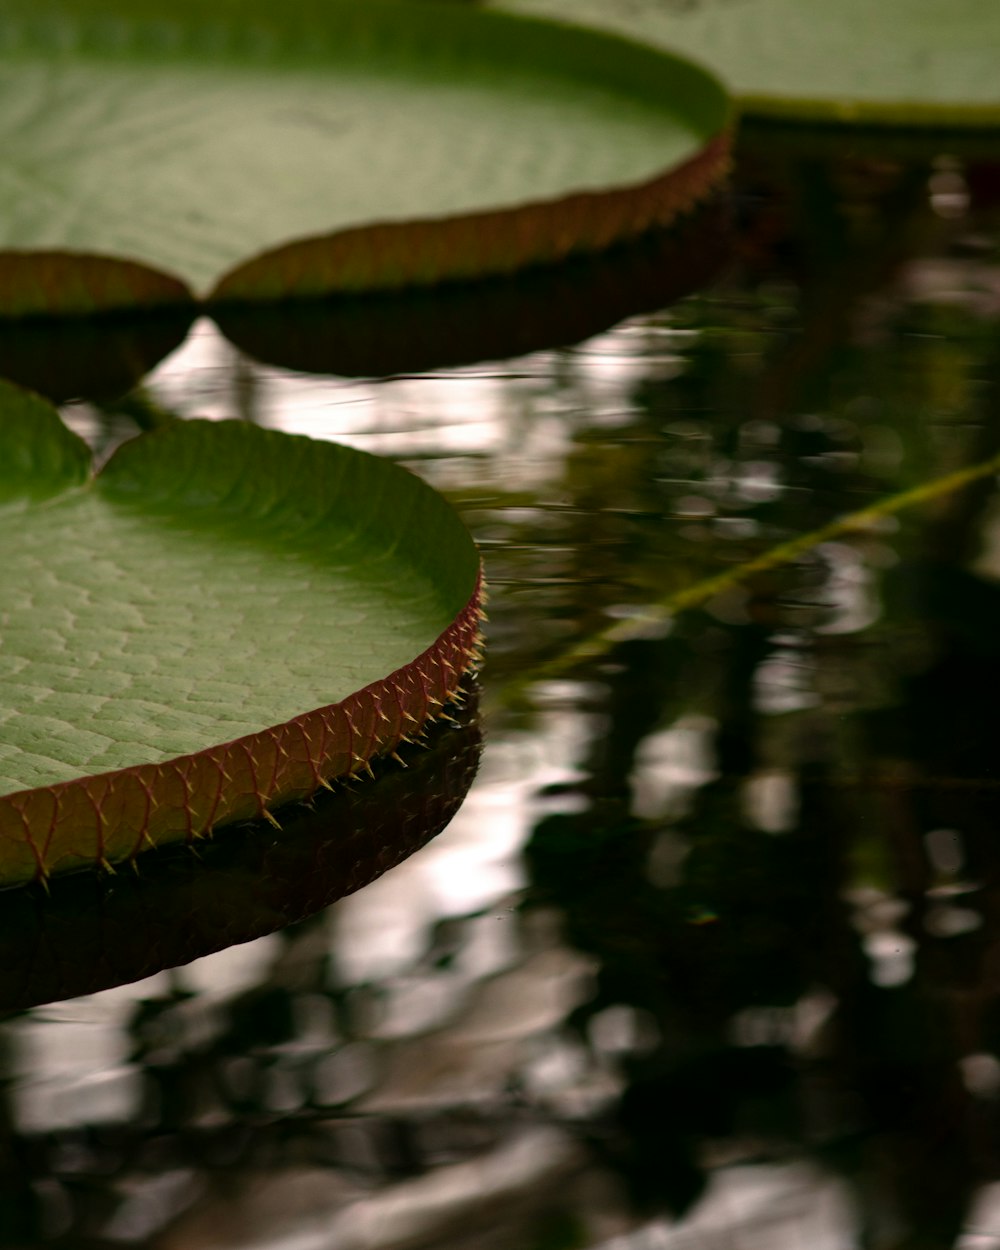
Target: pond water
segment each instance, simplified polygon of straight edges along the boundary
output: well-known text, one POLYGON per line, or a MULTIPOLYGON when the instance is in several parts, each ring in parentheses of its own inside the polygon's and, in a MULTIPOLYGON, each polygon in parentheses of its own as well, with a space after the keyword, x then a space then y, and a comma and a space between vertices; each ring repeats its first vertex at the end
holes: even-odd
MULTIPOLYGON (((451 497, 482 545, 493 597, 482 696, 486 745, 475 784, 447 829, 377 881, 295 925, 118 988, 11 1013, 0 1025, 1 1244, 298 1250, 838 1250, 1000 1247, 1000 496, 1000 144, 969 151, 792 142, 794 133, 746 133, 738 154, 733 201, 665 240, 566 274, 417 302, 404 314, 379 305, 220 321, 199 320, 133 391, 80 380, 103 350, 99 334, 81 348, 72 381, 52 371, 66 341, 36 357, 70 424, 103 451, 165 413, 248 420, 400 458, 451 497), (830 522, 926 483, 932 488, 851 528, 830 522), (821 530, 816 539, 745 568, 786 541, 821 530), (583 639, 598 640, 580 663, 566 654, 583 639), (714 577, 681 611, 675 596, 714 577)), ((126 924, 62 961, 105 960, 137 939, 126 924)), ((119 326, 111 367, 146 359, 119 326)), ((42 961, 44 919, 22 956, 42 961)))

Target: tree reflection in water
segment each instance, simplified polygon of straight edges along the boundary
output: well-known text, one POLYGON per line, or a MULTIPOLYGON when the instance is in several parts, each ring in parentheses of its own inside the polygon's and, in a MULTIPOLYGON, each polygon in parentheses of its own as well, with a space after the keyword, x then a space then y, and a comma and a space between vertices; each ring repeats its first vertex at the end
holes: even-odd
POLYGON ((776 140, 747 134, 737 178, 738 258, 712 287, 571 350, 376 382, 297 374, 240 357, 205 326, 123 406, 72 406, 69 419, 99 440, 145 403, 221 412, 352 441, 410 460, 457 501, 485 548, 494 588, 485 765, 468 803, 438 840, 357 896, 259 943, 125 989, 40 1009, 5 1023, 4 1244, 197 1246, 571 1250, 989 1247, 1000 1242, 998 888, 995 710, 1000 703, 1000 511, 992 478, 751 579, 553 681, 529 677, 581 635, 870 501, 997 453, 998 176, 971 159, 780 153, 776 140))

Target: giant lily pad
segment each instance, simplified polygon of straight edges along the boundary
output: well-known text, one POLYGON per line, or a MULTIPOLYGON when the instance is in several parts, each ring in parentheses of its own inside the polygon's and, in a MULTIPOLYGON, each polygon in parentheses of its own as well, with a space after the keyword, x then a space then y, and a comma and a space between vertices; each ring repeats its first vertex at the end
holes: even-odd
POLYGON ((12 882, 84 865, 114 863, 161 842, 199 837, 230 821, 268 816, 276 804, 305 797, 336 776, 355 775, 375 755, 390 752, 448 701, 477 652, 481 573, 475 546, 451 507, 419 479, 393 464, 353 450, 231 422, 180 422, 124 444, 95 475, 87 448, 44 402, 4 383, 0 388, 0 500, 4 588, 0 645, 0 880, 12 882))
POLYGON ((738 0, 502 0, 505 9, 563 19, 637 37, 697 59, 721 75, 747 115, 899 126, 997 126, 1000 122, 1000 77, 997 73, 997 50, 1000 46, 1000 6, 985 0, 738 0))
POLYGON ((505 272, 605 246, 671 220, 705 191, 726 166, 728 98, 711 75, 679 59, 615 38, 503 15, 386 0, 215 0, 208 8, 197 0, 5 0, 0 18, 0 310, 6 315, 167 303, 196 296, 228 301, 425 284, 505 272))

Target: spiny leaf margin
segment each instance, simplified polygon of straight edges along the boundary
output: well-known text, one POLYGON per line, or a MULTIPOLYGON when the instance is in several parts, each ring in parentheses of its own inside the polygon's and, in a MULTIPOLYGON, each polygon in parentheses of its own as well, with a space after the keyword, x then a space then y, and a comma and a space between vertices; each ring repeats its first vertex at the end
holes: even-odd
POLYGON ((243 822, 198 845, 197 855, 179 843, 143 860, 140 872, 121 872, 113 878, 94 872, 76 872, 52 877, 41 887, 7 889, 0 917, 0 1013, 93 993, 148 976, 296 923, 366 885, 422 847, 447 826, 463 802, 476 773, 482 748, 478 714, 479 694, 475 678, 464 681, 453 721, 430 725, 423 744, 399 747, 405 770, 393 760, 375 764, 376 784, 337 787, 307 802, 280 807, 281 838, 267 821, 243 822))

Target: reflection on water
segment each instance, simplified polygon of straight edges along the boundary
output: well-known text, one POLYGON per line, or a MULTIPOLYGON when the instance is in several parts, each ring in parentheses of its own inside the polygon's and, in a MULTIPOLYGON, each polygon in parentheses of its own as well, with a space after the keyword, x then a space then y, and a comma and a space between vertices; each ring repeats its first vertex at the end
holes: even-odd
POLYGON ((2 1232, 7 1244, 180 1247, 496 1250, 919 1250, 1000 1247, 1000 778, 995 757, 1000 684, 1000 504, 993 475, 727 587, 701 607, 627 637, 582 668, 530 677, 578 638, 869 502, 997 454, 1000 179, 996 165, 775 155, 758 143, 738 171, 738 258, 717 282, 661 311, 634 317, 576 347, 380 380, 351 380, 254 363, 205 320, 124 405, 70 404, 67 418, 98 445, 121 438, 136 412, 234 416, 352 443, 406 460, 453 498, 484 548, 494 591, 486 693, 488 749, 468 801, 442 836, 371 886, 300 925, 136 985, 31 1011, 4 1024, 2 1232))

